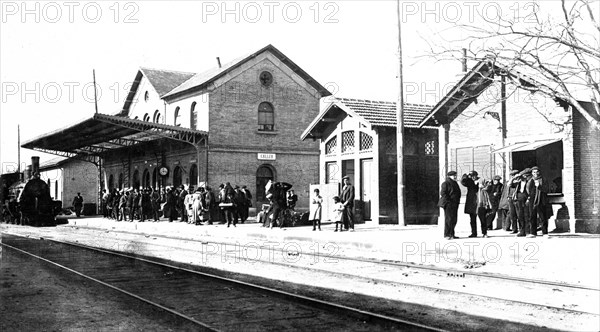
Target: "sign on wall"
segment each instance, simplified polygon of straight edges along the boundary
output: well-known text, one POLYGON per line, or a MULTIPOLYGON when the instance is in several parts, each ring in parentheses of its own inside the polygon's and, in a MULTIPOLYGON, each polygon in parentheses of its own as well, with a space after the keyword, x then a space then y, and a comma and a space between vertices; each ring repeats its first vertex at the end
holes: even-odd
POLYGON ((258 160, 276 160, 276 154, 266 153, 258 153, 258 160))

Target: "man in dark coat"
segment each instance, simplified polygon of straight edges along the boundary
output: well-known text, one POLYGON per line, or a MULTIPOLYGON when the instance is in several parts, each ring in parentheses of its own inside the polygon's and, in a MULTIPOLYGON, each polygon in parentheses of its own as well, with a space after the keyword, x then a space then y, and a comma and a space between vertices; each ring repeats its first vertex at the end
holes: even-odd
POLYGON ((515 176, 513 180, 512 185, 515 189, 512 198, 515 208, 517 216, 518 222, 519 233, 516 235, 519 237, 524 237, 529 231, 527 227, 529 220, 530 211, 529 211, 527 203, 528 196, 526 187, 527 183, 531 176, 531 168, 526 168, 515 176))
POLYGON ((528 204, 530 212, 529 226, 530 232, 529 237, 534 237, 537 235, 538 217, 541 223, 542 235, 548 235, 548 218, 553 214, 551 206, 548 199, 547 194, 549 191, 549 184, 546 178, 542 177, 541 172, 537 166, 531 168, 532 176, 528 181, 526 187, 528 195, 528 204))
POLYGON ((249 208, 252 207, 252 197, 253 199, 251 192, 248 190, 246 185, 243 185, 241 190, 244 194, 246 198, 246 200, 245 209, 243 210, 242 223, 243 223, 248 219, 249 213, 249 208))
MULTIPOLYGON (((188 222, 187 206, 186 208, 184 205, 185 198, 188 194, 188 192, 183 184, 182 186, 181 184, 181 190, 178 197, 177 202, 178 209, 177 207, 178 212, 181 216, 181 222, 188 222)), ((190 193, 194 193, 192 192, 190 191, 190 193)))
POLYGON ((512 229, 512 234, 518 234, 517 218, 516 209, 512 198, 514 194, 515 187, 511 185, 516 176, 520 172, 517 170, 511 170, 509 179, 506 180, 503 186, 502 191, 498 209, 498 215, 499 221, 502 225, 503 229, 507 231, 511 231, 512 229))
POLYGON ((458 174, 454 171, 447 172, 447 178, 441 185, 439 202, 437 206, 444 209, 445 222, 444 229, 444 237, 449 240, 456 238, 454 233, 457 222, 457 213, 460 201, 461 191, 456 179, 458 174))
POLYGON ((83 198, 79 192, 78 191, 77 196, 74 197, 72 204, 73 206, 77 217, 80 217, 83 205, 83 198))
POLYGON ((354 187, 350 182, 350 177, 345 175, 342 179, 344 185, 342 190, 341 197, 341 201, 344 207, 344 229, 347 230, 354 231, 353 208, 355 195, 355 191, 354 187))
MULTIPOLYGON (((489 198, 491 205, 491 210, 486 216, 487 225, 489 230, 493 229, 493 222, 496 217, 496 214, 498 210, 503 188, 503 184, 500 182, 501 178, 499 175, 493 176, 492 184, 487 187, 489 198)), ((502 228, 501 221, 498 217, 497 225, 495 229, 498 230, 502 228)))
POLYGON ((461 184, 467 188, 467 194, 466 198, 465 203, 464 213, 469 214, 470 218, 471 234, 469 237, 477 237, 477 196, 479 188, 478 182, 479 180, 478 173, 474 170, 467 174, 463 174, 461 181, 461 184))
POLYGON ((234 217, 236 221, 237 224, 238 219, 240 223, 244 223, 245 219, 244 218, 244 212, 247 208, 247 206, 246 197, 244 193, 238 185, 236 185, 234 190, 235 194, 234 195, 234 199, 236 207, 234 214, 234 217))

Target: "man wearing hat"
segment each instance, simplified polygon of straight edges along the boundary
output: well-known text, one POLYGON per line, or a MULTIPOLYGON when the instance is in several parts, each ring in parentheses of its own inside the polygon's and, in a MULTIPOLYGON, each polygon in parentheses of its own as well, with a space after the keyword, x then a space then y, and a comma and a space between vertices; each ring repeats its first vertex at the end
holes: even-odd
POLYGON ((478 182, 479 180, 478 173, 473 170, 467 174, 463 174, 461 181, 461 184, 467 188, 467 196, 466 196, 464 212, 465 214, 469 214, 470 218, 471 234, 469 237, 476 237, 477 231, 477 212, 478 208, 477 203, 477 199, 479 190, 479 186, 478 182))
POLYGON ((457 213, 461 195, 461 191, 456 179, 458 174, 454 171, 447 172, 447 179, 441 184, 440 195, 438 206, 444 209, 445 224, 444 225, 444 237, 449 240, 456 238, 454 232, 457 221, 457 213))
MULTIPOLYGON (((493 222, 496 216, 499 206, 500 199, 502 194, 503 184, 500 182, 501 178, 499 175, 495 175, 492 180, 492 184, 488 188, 488 193, 490 201, 491 207, 491 211, 486 215, 488 229, 493 229, 493 222)), ((502 228, 501 221, 498 217, 497 225, 495 229, 498 230, 502 228)))
POLYGON ((537 166, 531 168, 532 177, 528 181, 526 186, 528 195, 528 204, 530 212, 530 217, 528 225, 530 232, 529 237, 534 237, 537 235, 538 219, 541 221, 542 235, 548 235, 548 219, 553 213, 551 206, 548 199, 547 194, 549 191, 549 184, 546 178, 542 178, 541 171, 537 166))
POLYGON ((518 231, 517 221, 517 217, 514 203, 512 199, 515 189, 512 185, 514 179, 519 172, 518 170, 511 170, 509 178, 505 181, 499 203, 498 212, 498 217, 503 229, 510 232, 512 227, 512 234, 516 234, 518 231))
POLYGON ((529 208, 526 204, 528 196, 526 186, 528 181, 531 177, 531 168, 526 168, 520 172, 514 177, 512 185, 515 189, 514 194, 513 192, 512 200, 514 203, 517 216, 519 232, 517 235, 518 237, 522 237, 526 236, 526 226, 528 223, 530 212, 529 208))
POLYGON ((341 195, 341 201, 344 207, 344 226, 345 230, 354 231, 353 208, 355 193, 354 186, 350 182, 350 177, 346 175, 342 179, 343 183, 343 187, 341 195))

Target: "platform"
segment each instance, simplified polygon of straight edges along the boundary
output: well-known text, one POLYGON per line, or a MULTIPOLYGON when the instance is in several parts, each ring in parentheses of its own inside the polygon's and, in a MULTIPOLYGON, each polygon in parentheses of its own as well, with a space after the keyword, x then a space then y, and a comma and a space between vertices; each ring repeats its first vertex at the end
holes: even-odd
POLYGON ((335 254, 356 257, 395 261, 462 270, 468 270, 486 273, 495 273, 517 277, 543 280, 598 288, 600 277, 600 236, 587 234, 551 234, 545 237, 529 238, 517 237, 503 230, 488 231, 488 238, 468 238, 470 231, 467 216, 459 216, 456 234, 460 239, 446 241, 437 225, 414 225, 406 226, 357 224, 354 232, 334 232, 334 224, 324 224, 321 231, 312 231, 312 226, 267 229, 250 219, 244 224, 228 227, 223 224, 197 226, 175 221, 171 223, 164 220, 157 222, 119 222, 99 217, 70 218, 68 223, 58 227, 95 229, 109 231, 123 231, 151 236, 163 236, 171 238, 207 242, 222 242, 233 243, 243 249, 263 246, 302 252, 314 252, 318 249, 323 256, 335 254))

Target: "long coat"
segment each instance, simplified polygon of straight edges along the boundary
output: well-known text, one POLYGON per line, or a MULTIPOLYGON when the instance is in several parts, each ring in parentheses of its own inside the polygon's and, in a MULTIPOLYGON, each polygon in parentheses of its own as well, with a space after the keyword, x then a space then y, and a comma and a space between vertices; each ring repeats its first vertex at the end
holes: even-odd
POLYGON ((466 198, 465 203, 464 213, 469 214, 477 214, 477 198, 479 187, 474 181, 465 174, 461 178, 461 184, 467 188, 467 194, 466 198))
POLYGON ((460 188, 457 182, 452 179, 448 178, 441 184, 440 197, 438 201, 438 207, 445 208, 448 204, 453 204, 457 206, 456 209, 457 209, 460 202, 461 192, 460 188))
POLYGON ((355 194, 355 190, 353 185, 349 184, 345 186, 344 186, 342 190, 341 197, 341 202, 347 207, 352 208, 354 203, 355 194))
POLYGON ((526 185, 526 189, 528 194, 528 198, 531 209, 536 208, 539 206, 543 208, 544 213, 546 219, 553 215, 552 207, 548 199, 547 194, 549 190, 549 184, 546 178, 542 177, 538 180, 541 180, 541 184, 536 187, 535 184, 535 180, 533 178, 529 179, 526 185))

